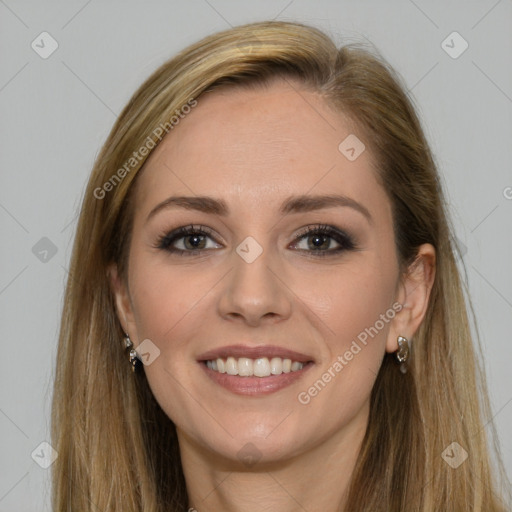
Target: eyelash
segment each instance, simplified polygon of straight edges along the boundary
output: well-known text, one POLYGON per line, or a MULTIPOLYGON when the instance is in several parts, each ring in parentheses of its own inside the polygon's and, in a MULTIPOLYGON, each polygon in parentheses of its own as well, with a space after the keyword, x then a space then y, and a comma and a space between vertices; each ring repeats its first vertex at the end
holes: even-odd
MULTIPOLYGON (((300 251, 309 252, 315 257, 322 257, 333 256, 344 251, 356 250, 356 246, 352 237, 346 233, 331 226, 322 224, 323 225, 309 226, 299 233, 295 240, 299 241, 304 238, 312 236, 313 234, 334 239, 341 247, 325 251, 321 250, 313 250, 297 249, 300 251)), ((202 249, 188 250, 178 249, 170 246, 177 241, 188 236, 195 235, 213 237, 210 229, 201 225, 189 225, 174 230, 159 237, 155 247, 178 255, 193 256, 197 256, 201 253, 211 249, 202 249)))

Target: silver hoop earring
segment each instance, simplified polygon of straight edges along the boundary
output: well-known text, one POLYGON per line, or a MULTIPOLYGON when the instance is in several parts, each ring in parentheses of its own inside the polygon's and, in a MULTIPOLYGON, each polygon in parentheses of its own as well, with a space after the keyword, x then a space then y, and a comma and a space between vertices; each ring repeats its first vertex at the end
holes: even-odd
POLYGON ((396 360, 400 363, 400 371, 405 374, 407 371, 407 362, 409 358, 410 354, 409 343, 407 339, 402 336, 398 336, 397 340, 399 348, 395 353, 396 360))
POLYGON ((125 349, 128 354, 129 360, 131 366, 132 372, 139 372, 143 364, 134 348, 133 347, 133 343, 130 338, 128 334, 125 334, 124 342, 125 344, 125 349))

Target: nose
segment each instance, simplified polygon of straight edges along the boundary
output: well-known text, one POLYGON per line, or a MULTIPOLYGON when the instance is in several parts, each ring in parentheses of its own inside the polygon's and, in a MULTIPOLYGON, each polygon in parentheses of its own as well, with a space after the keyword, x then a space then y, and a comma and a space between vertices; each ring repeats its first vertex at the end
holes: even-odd
POLYGON ((221 296, 218 303, 219 314, 224 318, 232 321, 236 320, 254 328, 264 322, 277 323, 289 317, 292 310, 291 298, 293 294, 290 289, 286 286, 285 277, 275 258, 271 258, 269 252, 264 250, 252 263, 247 261, 237 253, 233 251, 233 268, 224 281, 221 296))

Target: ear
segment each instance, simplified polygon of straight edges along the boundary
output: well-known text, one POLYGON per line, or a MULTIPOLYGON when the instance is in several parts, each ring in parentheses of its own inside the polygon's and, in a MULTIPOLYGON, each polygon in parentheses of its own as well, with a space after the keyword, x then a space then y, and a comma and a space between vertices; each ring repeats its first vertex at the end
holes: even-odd
POLYGON ((399 285, 396 299, 398 303, 402 305, 402 309, 397 313, 391 322, 386 345, 386 351, 391 353, 398 350, 397 338, 402 335, 409 340, 414 336, 425 316, 429 302, 430 295, 435 278, 436 258, 435 248, 430 244, 424 244, 419 247, 416 259, 408 268, 399 285))
POLYGON ((114 298, 116 306, 116 310, 118 318, 125 333, 127 333, 134 342, 138 339, 134 314, 127 283, 123 280, 119 274, 118 269, 116 264, 112 264, 108 266, 107 275, 114 298))

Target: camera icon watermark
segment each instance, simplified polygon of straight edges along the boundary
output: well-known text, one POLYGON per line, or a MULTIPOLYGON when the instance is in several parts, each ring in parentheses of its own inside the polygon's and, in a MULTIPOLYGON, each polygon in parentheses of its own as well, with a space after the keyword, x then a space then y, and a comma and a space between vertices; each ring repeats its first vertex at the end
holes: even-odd
POLYGON ((441 456, 448 465, 454 469, 456 469, 462 464, 463 464, 468 457, 468 453, 461 445, 456 442, 452 442, 449 446, 448 445, 442 453, 441 456))
POLYGON ((31 48, 43 59, 47 59, 58 49, 59 45, 57 41, 47 32, 43 31, 33 40, 31 44, 31 48))
POLYGON ((52 259, 58 251, 57 247, 50 239, 46 237, 42 237, 32 248, 32 252, 42 263, 46 263, 52 259))
POLYGON ((237 246, 236 251, 242 259, 248 263, 252 263, 262 254, 263 250, 262 246, 256 241, 252 236, 247 237, 237 246))
POLYGON ((50 467, 54 463, 58 456, 58 453, 48 442, 44 441, 35 448, 31 454, 31 457, 41 468, 46 469, 50 467))
POLYGON ((468 42, 464 39, 460 33, 453 31, 442 41, 441 46, 444 51, 453 59, 457 59, 466 51, 469 46, 468 42))
POLYGON ((364 143, 354 134, 350 134, 339 144, 338 149, 349 161, 354 161, 366 150, 364 143))
POLYGON ((512 200, 512 186, 508 186, 503 189, 503 194, 504 198, 508 200, 512 200))
POLYGON ((155 343, 154 343, 149 339, 144 339, 135 349, 139 358, 145 366, 151 365, 160 355, 160 350, 155 343))
POLYGON ((249 56, 255 54, 260 46, 262 45, 262 41, 256 36, 253 34, 249 37, 244 36, 237 41, 236 44, 237 49, 243 54, 249 56))
POLYGON ((237 456, 239 460, 249 467, 253 466, 261 459, 262 455, 261 451, 252 443, 248 442, 237 452, 237 456))

